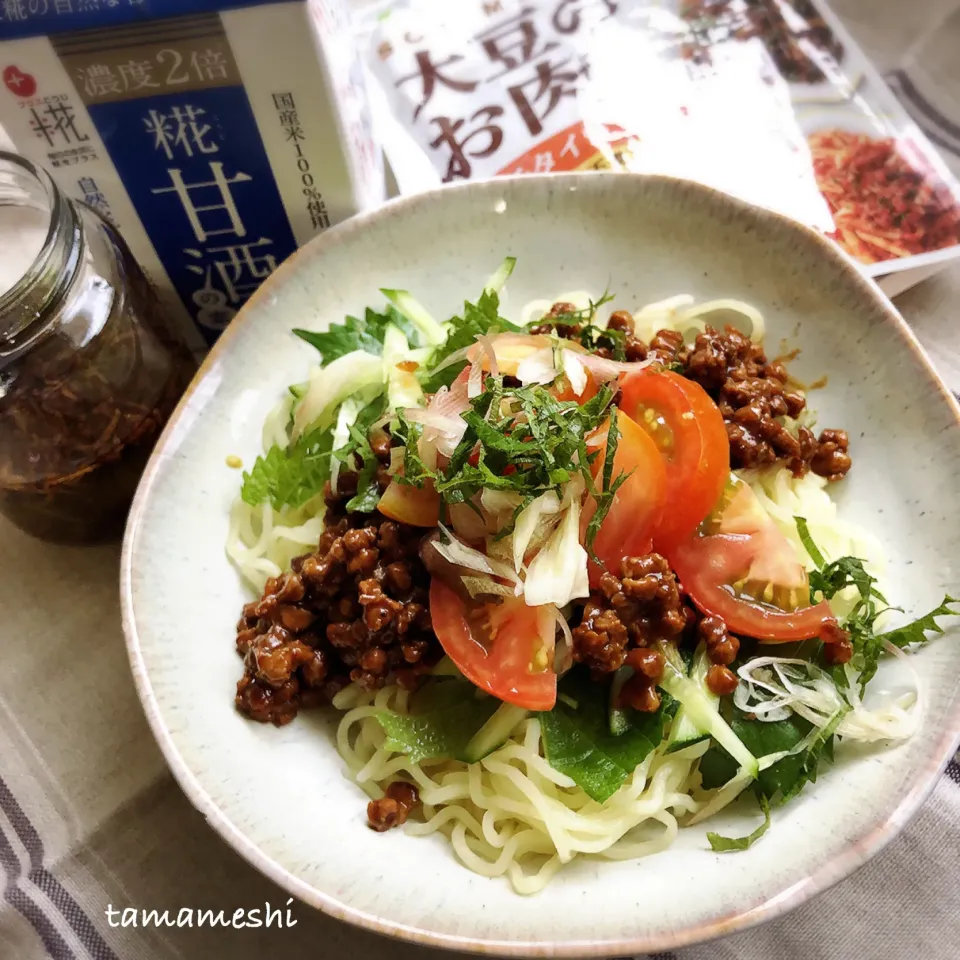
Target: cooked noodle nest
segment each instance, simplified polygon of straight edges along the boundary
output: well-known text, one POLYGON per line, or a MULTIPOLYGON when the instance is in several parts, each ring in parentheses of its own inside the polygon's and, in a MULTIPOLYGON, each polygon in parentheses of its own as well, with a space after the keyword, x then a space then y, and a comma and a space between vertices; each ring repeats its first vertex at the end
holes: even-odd
POLYGON ((333 707, 346 710, 337 729, 337 747, 350 776, 370 797, 381 797, 386 784, 400 778, 416 783, 422 803, 421 821, 407 823, 404 829, 411 835, 423 836, 439 832, 448 837, 456 857, 470 870, 487 877, 505 876, 519 894, 540 892, 563 865, 584 854, 619 860, 634 859, 666 849, 675 840, 682 818, 701 807, 694 797, 696 757, 688 751, 667 756, 652 752, 612 797, 602 804, 593 800, 568 777, 553 769, 543 758, 539 720, 526 718, 503 745, 475 764, 452 760, 412 762, 408 756, 385 749, 386 736, 376 717, 380 711, 407 712, 408 693, 394 685, 372 693, 353 685, 334 697, 333 707))

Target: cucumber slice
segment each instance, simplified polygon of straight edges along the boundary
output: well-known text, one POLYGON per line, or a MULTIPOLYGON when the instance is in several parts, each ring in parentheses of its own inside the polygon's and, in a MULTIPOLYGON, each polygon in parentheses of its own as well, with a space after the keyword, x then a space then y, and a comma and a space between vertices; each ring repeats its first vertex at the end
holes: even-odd
POLYGON ((734 801, 756 777, 756 774, 741 767, 730 781, 716 790, 705 806, 698 811, 686 822, 685 826, 692 826, 712 816, 734 801))
POLYGON ((711 737, 739 763, 744 776, 755 779, 759 773, 759 762, 737 736, 720 714, 717 700, 705 685, 686 675, 683 663, 674 647, 664 643, 661 648, 666 660, 664 674, 659 685, 679 701, 691 724, 700 732, 711 737))
POLYGON ((436 346, 445 342, 448 333, 444 328, 408 291, 402 290, 381 289, 380 291, 395 308, 404 316, 413 323, 430 344, 436 346))
POLYGON ((410 351, 409 344, 405 335, 398 327, 391 323, 385 327, 383 342, 383 355, 385 362, 391 365, 400 362, 406 358, 410 351))
POLYGON ((485 291, 491 293, 499 293, 512 273, 516 263, 516 257, 506 257, 497 270, 491 277, 485 287, 485 291))
POLYGON ((673 750, 668 750, 673 756, 682 757, 691 761, 696 760, 703 756, 710 748, 711 742, 709 737, 704 737, 698 741, 686 744, 673 750))
POLYGON ((386 329, 384 339, 383 357, 387 373, 388 409, 392 411, 401 408, 421 406, 423 402, 423 391, 414 372, 401 369, 398 364, 408 359, 411 352, 406 336, 393 324, 389 324, 386 329))
POLYGON ((676 716, 669 735, 666 753, 674 753, 710 739, 710 734, 698 728, 691 719, 687 710, 682 706, 676 716))
POLYGON ((470 763, 479 761, 503 744, 511 735, 517 727, 529 714, 529 710, 504 702, 468 743, 464 751, 463 759, 470 763))
POLYGON ((327 429, 335 420, 339 405, 346 399, 362 390, 375 387, 381 388, 385 380, 384 364, 381 357, 372 355, 364 351, 356 350, 337 358, 325 367, 313 369, 307 389, 294 410, 293 440, 311 428, 327 429))
MULTIPOLYGON (((681 706, 677 713, 668 738, 667 753, 673 753, 709 739, 711 734, 694 722, 687 707, 681 706)), ((710 665, 705 647, 702 643, 696 650, 690 669, 690 680, 699 686, 705 699, 718 709, 719 700, 706 685, 706 675, 710 665)))

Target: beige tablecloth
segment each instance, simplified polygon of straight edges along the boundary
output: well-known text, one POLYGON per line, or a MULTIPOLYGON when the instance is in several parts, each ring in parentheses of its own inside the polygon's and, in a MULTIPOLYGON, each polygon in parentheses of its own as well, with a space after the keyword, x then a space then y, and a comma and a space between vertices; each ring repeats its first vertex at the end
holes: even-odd
MULTIPOLYGON (((297 925, 284 930, 146 929, 118 926, 121 914, 107 915, 108 908, 227 910, 286 904, 288 895, 261 877, 216 837, 170 777, 145 723, 128 671, 117 601, 118 546, 69 550, 40 545, 0 520, 0 892, 0 960, 32 960, 46 955, 65 960, 184 958, 410 958, 427 956, 427 951, 354 930, 296 903, 290 908, 297 925)), ((951 960, 960 956, 960 767, 953 763, 928 803, 898 839, 859 873, 785 918, 739 936, 678 952, 679 960, 764 960, 768 958, 866 960, 951 960)), ((838 0, 834 5, 901 92, 914 115, 960 170, 960 10, 956 0, 838 0)), ((960 392, 960 266, 904 294, 897 302, 954 390, 960 392)))

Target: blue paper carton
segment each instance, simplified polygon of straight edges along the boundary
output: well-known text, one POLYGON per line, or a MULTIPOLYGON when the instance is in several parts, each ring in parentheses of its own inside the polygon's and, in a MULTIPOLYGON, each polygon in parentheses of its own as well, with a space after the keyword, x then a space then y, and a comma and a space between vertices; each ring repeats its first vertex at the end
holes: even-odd
POLYGON ((199 351, 213 341, 259 284, 294 250, 327 227, 383 200, 383 170, 372 135, 361 67, 351 39, 347 8, 337 0, 255 0, 5 0, 0 5, 0 121, 19 151, 47 168, 70 196, 90 204, 115 223, 199 351))

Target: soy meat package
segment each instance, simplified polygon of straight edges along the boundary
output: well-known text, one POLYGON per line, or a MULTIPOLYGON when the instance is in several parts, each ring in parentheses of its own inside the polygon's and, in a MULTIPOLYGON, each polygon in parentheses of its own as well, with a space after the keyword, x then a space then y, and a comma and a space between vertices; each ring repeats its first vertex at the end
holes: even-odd
POLYGON ((479 177, 608 168, 686 176, 791 216, 828 235, 892 294, 960 255, 960 185, 828 7, 804 0, 559 0, 389 0, 366 7, 356 27, 369 76, 375 123, 402 194, 479 177))

